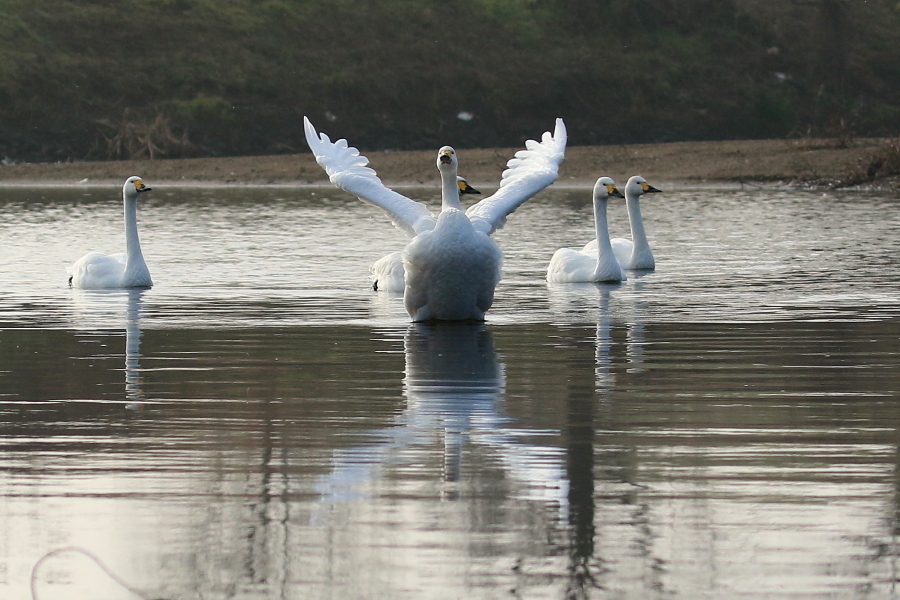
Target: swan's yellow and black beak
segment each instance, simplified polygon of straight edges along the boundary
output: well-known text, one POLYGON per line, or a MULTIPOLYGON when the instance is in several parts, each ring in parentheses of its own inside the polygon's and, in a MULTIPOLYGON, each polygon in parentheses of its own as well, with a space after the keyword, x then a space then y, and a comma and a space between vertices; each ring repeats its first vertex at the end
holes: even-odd
POLYGON ((443 164, 451 164, 452 162, 453 150, 442 150, 439 155, 439 161, 443 164))
POLYGON ((147 192, 152 190, 153 189, 148 186, 146 186, 142 180, 138 180, 134 182, 134 184, 137 192, 141 193, 142 192, 147 192))
POLYGON ((461 194, 480 194, 481 192, 476 189, 468 184, 463 178, 459 178, 457 182, 461 194))
POLYGON ((643 182, 640 184, 642 188, 644 193, 651 193, 655 192, 660 193, 662 191, 652 186, 645 182, 643 182))
POLYGON ((605 184, 608 192, 608 196, 613 197, 624 198, 624 196, 617 188, 614 184, 605 184))

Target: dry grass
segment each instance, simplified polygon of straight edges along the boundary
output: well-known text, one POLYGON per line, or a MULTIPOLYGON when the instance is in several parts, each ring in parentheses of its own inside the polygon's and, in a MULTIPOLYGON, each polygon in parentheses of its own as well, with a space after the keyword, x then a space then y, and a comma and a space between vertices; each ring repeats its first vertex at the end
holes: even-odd
POLYGON ((900 176, 900 137, 885 140, 870 156, 860 159, 857 167, 844 177, 837 179, 831 186, 837 188, 868 184, 875 182, 894 179, 900 176))
POLYGON ((153 120, 139 117, 131 109, 125 108, 120 122, 111 128, 115 132, 109 136, 103 134, 103 143, 95 147, 95 151, 104 158, 115 160, 126 159, 126 160, 155 159, 165 157, 183 157, 192 147, 185 132, 179 136, 174 133, 169 119, 161 114, 157 114, 153 120))

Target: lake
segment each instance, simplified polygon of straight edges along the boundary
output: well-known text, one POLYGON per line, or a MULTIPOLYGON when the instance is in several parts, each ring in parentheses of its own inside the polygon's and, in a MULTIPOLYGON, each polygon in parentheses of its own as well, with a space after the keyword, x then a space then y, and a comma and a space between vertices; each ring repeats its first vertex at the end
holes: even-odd
MULTIPOLYGON (((641 203, 658 270, 615 285, 545 283, 546 265, 556 247, 582 245, 594 236, 589 189, 553 187, 524 204, 495 236, 505 255, 504 274, 485 324, 411 325, 400 295, 372 291, 368 265, 406 242, 380 211, 336 190, 321 188, 174 187, 147 182, 155 191, 141 196, 138 219, 144 253, 156 284, 151 290, 99 292, 69 289, 65 267, 89 250, 124 250, 120 186, 0 187, 0 597, 54 599, 155 599, 760 598, 891 598, 899 596, 900 444, 900 198, 871 192, 808 192, 789 189, 667 186, 641 203)), ((612 201, 609 214, 612 235, 627 235, 625 203, 612 201)), ((438 207, 439 189, 406 190, 438 207)))

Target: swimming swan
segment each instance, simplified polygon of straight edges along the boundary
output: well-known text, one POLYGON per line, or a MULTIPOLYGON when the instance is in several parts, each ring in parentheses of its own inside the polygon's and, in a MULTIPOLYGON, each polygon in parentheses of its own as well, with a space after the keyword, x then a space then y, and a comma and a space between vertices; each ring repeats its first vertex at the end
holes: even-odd
MULTIPOLYGON (((397 251, 389 254, 375 262, 370 268, 373 281, 373 287, 374 291, 403 292, 405 288, 405 273, 403 263, 403 252, 397 251)), ((467 194, 481 194, 478 190, 471 186, 464 178, 457 176, 457 184, 460 196, 467 194)))
POLYGON ((623 198, 610 177, 599 177, 593 189, 593 204, 596 238, 579 251, 571 248, 560 248, 553 254, 547 269, 547 281, 555 283, 600 282, 615 282, 627 280, 626 275, 616 258, 610 243, 607 218, 607 205, 609 196, 623 198))
POLYGON ((308 118, 304 117, 306 139, 319 165, 323 167, 334 185, 386 211, 393 223, 412 238, 402 254, 406 280, 404 295, 405 308, 413 321, 440 320, 482 320, 492 303, 496 285, 500 278, 502 254, 489 235, 503 226, 508 215, 529 198, 555 181, 565 151, 566 131, 562 119, 557 119, 554 133, 545 132, 541 142, 531 140, 508 163, 497 192, 462 212, 457 181, 458 158, 453 148, 445 146, 439 150, 436 163, 442 180, 442 210, 436 218, 425 206, 387 188, 368 165, 368 160, 342 138, 333 143, 327 135, 317 133, 308 118))
POLYGON ((134 176, 126 180, 123 189, 126 254, 107 255, 97 252, 90 252, 78 260, 69 269, 69 285, 76 288, 91 289, 134 288, 148 288, 152 286, 150 273, 142 255, 138 235, 136 218, 138 194, 152 190, 143 183, 142 177, 134 176))
POLYGON ((644 230, 639 202, 639 197, 645 193, 653 193, 662 191, 649 185, 642 176, 633 176, 628 181, 625 187, 625 196, 632 236, 632 241, 625 238, 615 238, 611 240, 613 251, 617 259, 623 268, 631 270, 655 270, 655 262, 644 230))

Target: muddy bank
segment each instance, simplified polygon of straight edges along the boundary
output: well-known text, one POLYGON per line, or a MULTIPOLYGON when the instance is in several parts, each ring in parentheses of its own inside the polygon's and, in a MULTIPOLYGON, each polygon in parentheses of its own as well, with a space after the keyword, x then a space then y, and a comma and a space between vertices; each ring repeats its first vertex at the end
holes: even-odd
MULTIPOLYGON (((866 139, 855 141, 850 147, 842 148, 832 140, 758 140, 603 146, 574 146, 569 148, 560 172, 559 184, 590 185, 599 175, 608 175, 623 183, 630 175, 640 174, 652 181, 693 183, 738 182, 807 182, 824 185, 843 178, 876 155, 882 143, 878 140, 866 139)), ((118 183, 136 173, 153 183, 183 183, 214 182, 224 184, 328 184, 327 178, 310 153, 290 155, 42 164, 0 165, 0 183, 37 183, 74 184, 87 180, 91 183, 118 183)), ((432 151, 375 152, 363 152, 386 184, 436 184, 438 178, 432 151)), ((460 173, 476 186, 495 186, 507 161, 517 149, 460 149, 460 173)))

